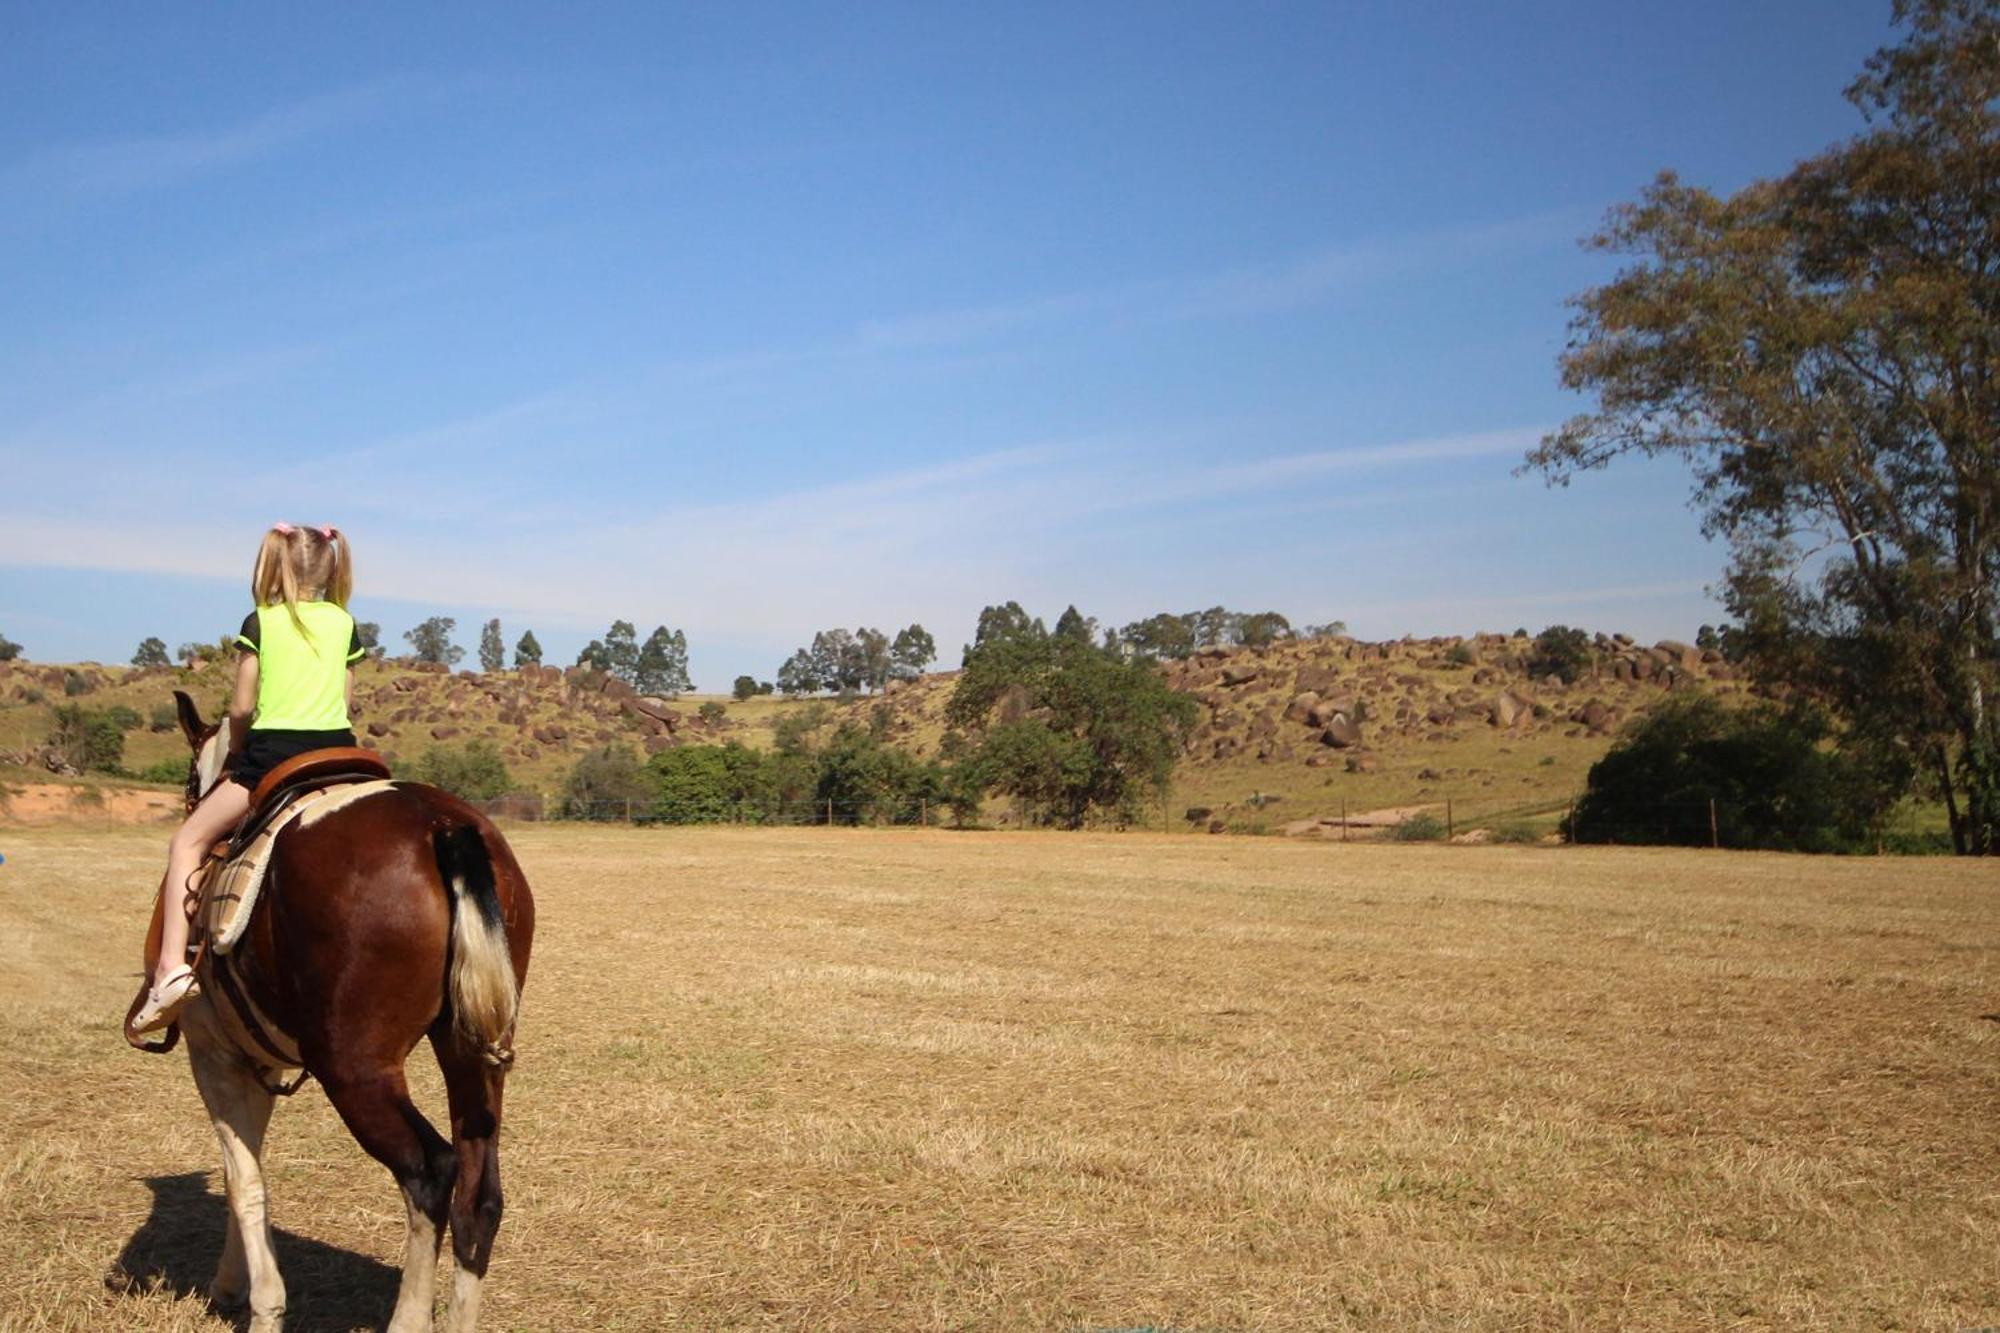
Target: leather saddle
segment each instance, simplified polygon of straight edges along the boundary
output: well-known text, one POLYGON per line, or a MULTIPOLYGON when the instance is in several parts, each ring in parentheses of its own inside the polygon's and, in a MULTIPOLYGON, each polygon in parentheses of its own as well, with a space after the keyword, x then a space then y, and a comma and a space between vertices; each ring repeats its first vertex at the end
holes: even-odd
POLYGON ((278 763, 261 779, 251 796, 247 813, 228 845, 239 849, 290 802, 306 791, 343 783, 389 779, 391 771, 376 752, 357 747, 334 747, 305 752, 278 763))

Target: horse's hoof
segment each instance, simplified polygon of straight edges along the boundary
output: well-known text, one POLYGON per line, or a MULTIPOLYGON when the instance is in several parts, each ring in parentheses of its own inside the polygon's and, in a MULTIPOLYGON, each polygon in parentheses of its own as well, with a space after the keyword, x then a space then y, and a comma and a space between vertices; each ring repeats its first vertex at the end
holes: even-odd
POLYGON ((247 1304, 248 1298, 247 1286, 240 1288, 226 1285, 219 1278, 209 1284, 206 1291, 208 1302, 219 1310, 237 1310, 247 1304))
POLYGON ((250 1322, 248 1333, 282 1333, 283 1315, 282 1311, 269 1315, 254 1315, 250 1322))

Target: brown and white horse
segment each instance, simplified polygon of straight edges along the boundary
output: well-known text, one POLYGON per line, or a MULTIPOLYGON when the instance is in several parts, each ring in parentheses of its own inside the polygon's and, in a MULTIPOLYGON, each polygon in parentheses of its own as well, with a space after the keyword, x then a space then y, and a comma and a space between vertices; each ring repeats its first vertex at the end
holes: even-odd
MULTIPOLYGON (((497 1148, 504 1082, 535 923, 532 893, 503 837, 482 815, 447 793, 416 783, 394 783, 281 832, 251 924, 229 958, 233 979, 259 1016, 285 1033, 360 1146, 390 1170, 407 1205, 407 1246, 390 1333, 431 1329, 441 1238, 449 1224, 457 1270, 446 1317, 450 1333, 471 1333, 502 1207, 497 1148), (452 1134, 447 1142, 412 1104, 403 1072, 407 1055, 426 1036, 445 1078, 452 1134)), ((230 1223, 210 1296, 219 1306, 249 1302, 252 1333, 279 1333, 285 1306, 285 1286, 276 1266, 259 1156, 275 1097, 257 1052, 244 1048, 242 1021, 221 1008, 230 998, 203 993, 180 1014, 196 1083, 220 1138, 230 1223)), ((176 691, 181 726, 194 752, 188 786, 190 807, 218 781, 227 742, 222 726, 205 724, 187 694, 176 691)))

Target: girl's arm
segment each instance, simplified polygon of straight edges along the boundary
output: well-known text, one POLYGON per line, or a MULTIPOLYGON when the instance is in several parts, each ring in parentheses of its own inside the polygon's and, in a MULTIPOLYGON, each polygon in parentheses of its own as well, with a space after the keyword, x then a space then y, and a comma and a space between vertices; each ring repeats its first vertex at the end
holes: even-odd
POLYGON ((259 656, 252 652, 243 652, 239 656, 233 695, 229 709, 230 729, 230 752, 234 753, 240 750, 247 741, 250 725, 256 710, 259 679, 259 656))

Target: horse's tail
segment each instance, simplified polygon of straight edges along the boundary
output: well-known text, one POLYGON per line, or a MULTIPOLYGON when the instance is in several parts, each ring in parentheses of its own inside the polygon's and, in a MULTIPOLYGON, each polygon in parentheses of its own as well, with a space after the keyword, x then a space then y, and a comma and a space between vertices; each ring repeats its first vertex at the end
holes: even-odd
POLYGON ((490 855, 480 830, 468 824, 437 830, 433 839, 438 866, 450 897, 452 925, 448 993, 453 1023, 460 1036, 490 1064, 504 1067, 512 1063, 513 1051, 506 1045, 519 1005, 519 987, 513 965, 490 855))

